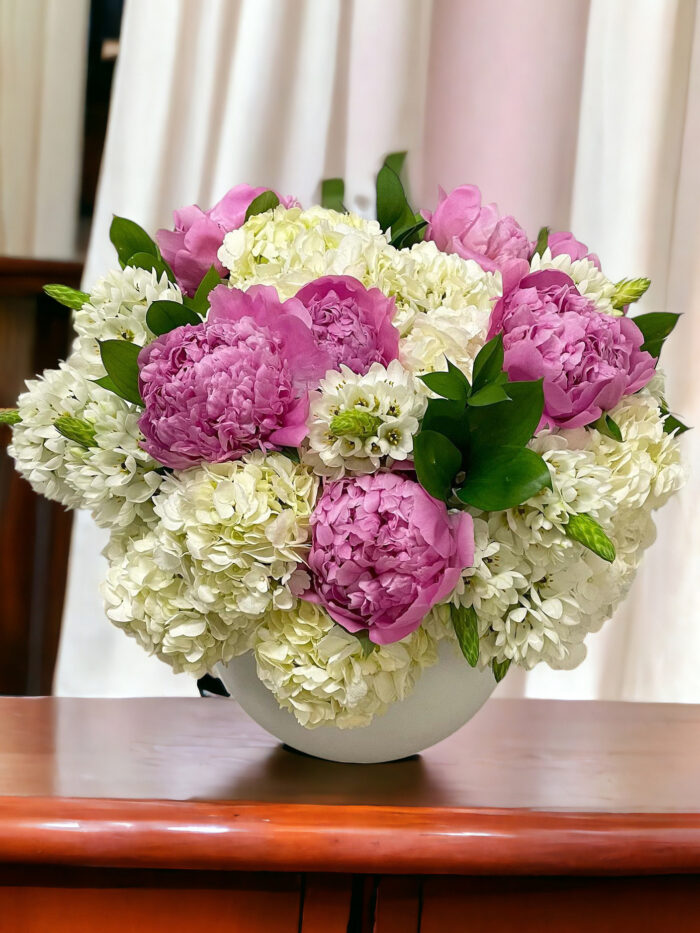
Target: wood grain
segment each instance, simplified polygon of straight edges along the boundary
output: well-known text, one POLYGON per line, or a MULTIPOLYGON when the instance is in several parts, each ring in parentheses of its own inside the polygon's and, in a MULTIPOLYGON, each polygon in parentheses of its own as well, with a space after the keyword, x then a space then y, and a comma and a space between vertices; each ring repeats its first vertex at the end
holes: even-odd
POLYGON ((286 753, 230 700, 89 700, 0 698, 0 811, 0 861, 13 863, 388 874, 607 874, 700 872, 700 708, 679 706, 493 700, 461 731, 418 758, 386 765, 345 766, 286 753))

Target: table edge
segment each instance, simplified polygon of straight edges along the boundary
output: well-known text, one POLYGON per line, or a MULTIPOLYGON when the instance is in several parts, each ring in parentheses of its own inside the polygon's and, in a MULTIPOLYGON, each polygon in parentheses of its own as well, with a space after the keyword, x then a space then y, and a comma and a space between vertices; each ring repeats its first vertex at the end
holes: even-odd
POLYGON ((700 813, 561 811, 371 806, 250 802, 20 797, 0 797, 0 863, 214 870, 319 871, 401 874, 620 874, 700 872, 700 813))

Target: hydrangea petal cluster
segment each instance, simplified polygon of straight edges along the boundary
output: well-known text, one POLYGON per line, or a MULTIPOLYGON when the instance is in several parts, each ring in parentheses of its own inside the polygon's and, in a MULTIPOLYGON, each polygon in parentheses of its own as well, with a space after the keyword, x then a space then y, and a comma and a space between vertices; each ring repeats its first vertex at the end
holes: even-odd
POLYGON ((436 607, 419 628, 401 640, 366 653, 358 638, 335 623, 321 606, 301 600, 291 610, 270 612, 257 630, 254 648, 258 674, 282 707, 290 711, 301 725, 310 728, 330 724, 342 729, 366 726, 392 704, 405 698, 412 690, 423 669, 437 662, 437 642, 449 634, 449 612, 445 606, 436 607))
POLYGON ((285 313, 273 289, 253 289, 246 293, 219 286, 211 297, 211 310, 206 323, 182 326, 159 337, 139 354, 139 383, 145 409, 139 423, 144 436, 144 448, 162 464, 181 470, 201 462, 215 463, 240 458, 246 451, 298 444, 305 435, 308 409, 308 389, 328 368, 328 358, 316 345, 309 327, 293 313, 285 313))
POLYGON ((482 205, 480 189, 473 185, 464 185, 453 190, 449 195, 440 187, 438 204, 434 212, 424 211, 423 216, 427 220, 426 239, 433 241, 444 252, 455 253, 465 259, 475 260, 487 271, 498 271, 508 260, 529 258, 533 246, 526 233, 512 216, 499 216, 496 204, 482 205))
POLYGON ((318 345, 329 354, 332 369, 337 369, 343 364, 359 375, 364 375, 373 363, 387 364, 398 357, 399 333, 391 322, 395 308, 394 300, 385 296, 378 288, 367 289, 356 279, 350 276, 325 276, 308 283, 294 297, 309 311, 312 332, 318 345))
POLYGON ((313 575, 313 598, 320 600, 334 620, 352 632, 367 630, 370 640, 378 644, 387 644, 400 640, 416 629, 432 607, 448 597, 473 557, 472 518, 465 512, 450 514, 444 504, 432 498, 417 482, 394 473, 378 473, 370 475, 342 479, 326 485, 312 516, 312 544, 309 556, 309 567, 313 575))
POLYGON ((632 394, 644 386, 653 376, 656 360, 640 348, 645 339, 638 327, 628 318, 615 318, 598 314, 592 304, 580 294, 571 278, 558 271, 543 271, 526 275, 516 287, 497 303, 491 319, 489 337, 503 332, 505 355, 505 367, 512 380, 532 380, 543 378, 545 399, 544 420, 551 425, 572 428, 591 423, 615 406, 624 395, 632 394))
MULTIPOLYGON (((217 256, 225 235, 243 224, 248 207, 260 195, 268 189, 241 184, 231 189, 211 208, 204 211, 194 204, 174 212, 175 230, 160 229, 156 236, 163 256, 173 270, 180 286, 186 294, 193 295, 202 279, 213 264, 222 276, 226 271, 217 256)), ((297 200, 292 197, 277 196, 285 207, 299 206, 297 200)))
POLYGON ((376 471, 381 464, 405 461, 410 458, 413 448, 413 440, 426 407, 428 394, 424 383, 417 379, 395 359, 387 367, 375 362, 366 374, 360 375, 341 364, 340 371, 329 371, 321 382, 317 393, 313 393, 310 406, 308 448, 303 451, 303 460, 311 465, 318 474, 338 478, 347 473, 366 473, 376 471), (359 413, 357 428, 352 428, 352 419, 345 416, 359 413), (338 426, 344 419, 346 424, 338 426))

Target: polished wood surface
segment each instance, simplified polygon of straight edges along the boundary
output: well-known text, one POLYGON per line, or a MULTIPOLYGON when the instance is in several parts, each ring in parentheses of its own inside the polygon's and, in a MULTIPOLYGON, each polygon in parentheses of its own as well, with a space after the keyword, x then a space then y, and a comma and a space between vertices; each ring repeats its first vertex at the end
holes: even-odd
POLYGON ((6 862, 135 867, 424 874, 597 874, 700 871, 700 708, 687 706, 492 700, 463 730, 419 757, 387 765, 349 766, 315 760, 283 750, 229 699, 168 699, 100 700, 0 698, 0 810, 0 859, 6 862))

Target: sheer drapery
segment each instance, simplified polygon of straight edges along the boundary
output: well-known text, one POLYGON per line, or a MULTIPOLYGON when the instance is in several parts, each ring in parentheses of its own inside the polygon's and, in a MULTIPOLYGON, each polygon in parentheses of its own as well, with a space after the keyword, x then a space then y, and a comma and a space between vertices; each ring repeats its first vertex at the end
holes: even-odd
MULTIPOLYGON (((666 361, 672 400, 692 424, 700 420, 697 378, 692 377, 692 352, 700 346, 700 234, 696 209, 700 188, 696 154, 700 140, 700 40, 694 0, 573 0, 565 5, 557 0, 382 0, 141 0, 127 6, 96 219, 86 275, 88 285, 113 261, 106 233, 112 211, 129 215, 152 228, 167 222, 172 207, 197 201, 206 206, 235 183, 267 184, 311 202, 321 176, 345 174, 350 206, 365 213, 372 210, 373 176, 386 151, 408 148, 414 201, 431 207, 439 182, 448 188, 470 180, 533 231, 543 222, 574 230, 599 251, 612 275, 650 273, 655 279, 645 307, 689 311, 666 361)), ((693 599, 694 565, 700 556, 699 532, 690 519, 699 484, 695 478, 661 518, 659 541, 648 554, 629 602, 603 632, 590 639, 590 657, 576 672, 511 672, 500 689, 509 694, 700 701, 695 659, 700 655, 700 611, 693 599)), ((103 622, 95 582, 102 572, 94 532, 82 518, 75 533, 72 577, 57 684, 58 692, 154 692, 192 689, 154 661, 138 658, 138 672, 111 653, 124 636, 103 622), (99 668, 101 684, 86 680, 86 671, 99 668)))
POLYGON ((76 249, 86 66, 89 0, 0 0, 0 254, 53 258, 74 258, 76 249))

